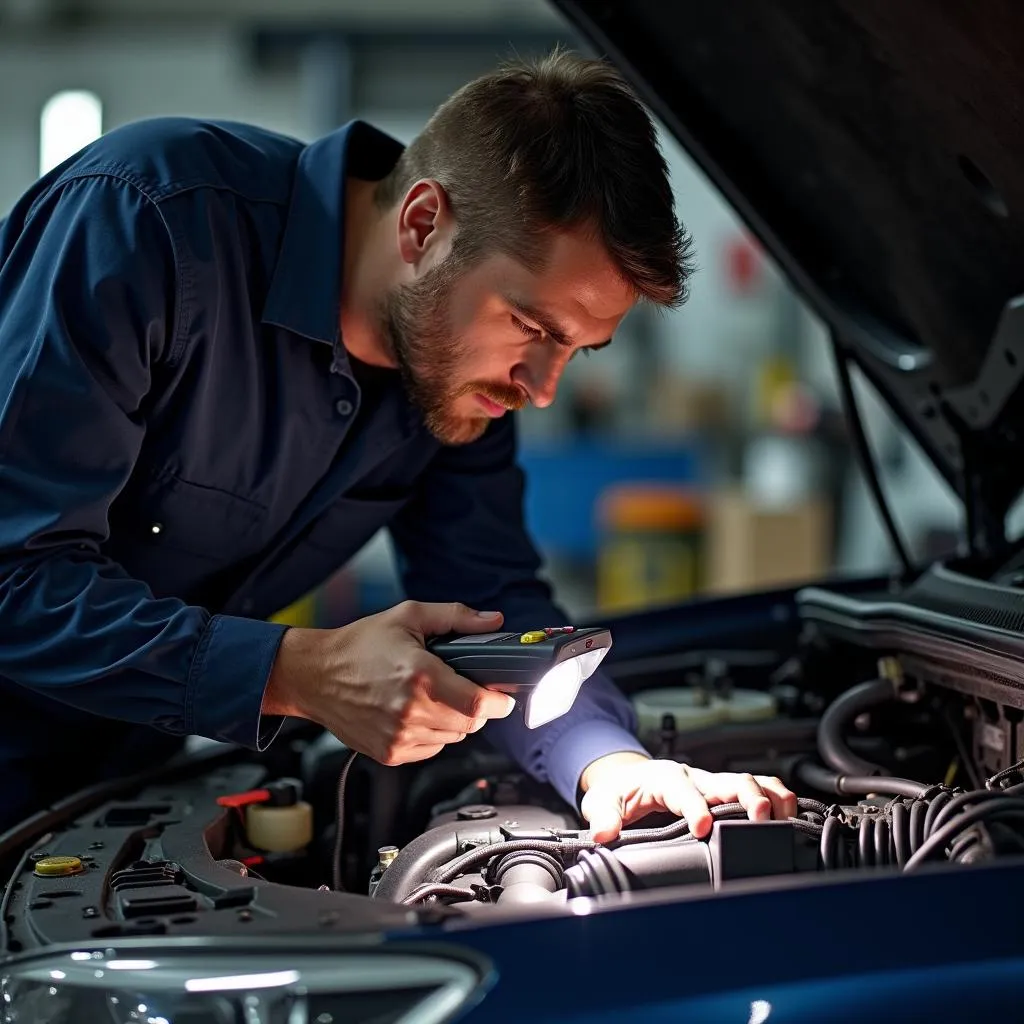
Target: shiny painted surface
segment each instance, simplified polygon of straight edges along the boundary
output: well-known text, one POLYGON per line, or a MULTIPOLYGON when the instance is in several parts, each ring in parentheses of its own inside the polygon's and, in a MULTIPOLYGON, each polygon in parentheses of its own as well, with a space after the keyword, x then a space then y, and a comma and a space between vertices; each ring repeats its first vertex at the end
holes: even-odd
POLYGON ((632 1021, 736 1022, 743 1024, 871 1021, 875 1024, 913 1020, 931 1023, 1024 1020, 1024 931, 1019 912, 1024 905, 1024 864, 1007 861, 998 866, 906 875, 852 875, 821 882, 769 892, 745 891, 715 896, 688 894, 678 900, 556 919, 450 930, 445 940, 482 952, 496 964, 498 981, 481 1002, 458 1019, 470 1022, 586 1022, 593 1024, 632 1021))

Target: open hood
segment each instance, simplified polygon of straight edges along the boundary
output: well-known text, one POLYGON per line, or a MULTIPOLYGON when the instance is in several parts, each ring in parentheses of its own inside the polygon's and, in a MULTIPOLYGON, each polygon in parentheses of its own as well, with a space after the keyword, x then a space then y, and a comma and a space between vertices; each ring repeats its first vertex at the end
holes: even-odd
POLYGON ((1024 298, 1024 79, 1024 4, 1011 0, 965 3, 961 0, 811 0, 706 2, 702 0, 555 0, 556 5, 594 46, 619 66, 651 108, 704 170, 830 328, 839 353, 860 367, 965 502, 971 545, 979 553, 999 554, 1004 545, 1004 515, 1024 486, 1024 298))

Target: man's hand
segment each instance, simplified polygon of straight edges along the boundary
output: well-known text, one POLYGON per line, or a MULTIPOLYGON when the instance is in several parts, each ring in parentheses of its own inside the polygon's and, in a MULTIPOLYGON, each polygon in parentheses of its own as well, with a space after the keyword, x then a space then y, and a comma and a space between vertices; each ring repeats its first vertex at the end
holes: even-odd
POLYGON ((352 748, 383 764, 393 765, 426 759, 478 729, 489 719, 506 717, 516 705, 511 697, 484 689, 456 674, 446 663, 425 650, 425 638, 452 632, 467 634, 493 631, 501 626, 501 613, 476 612, 460 604, 429 604, 406 602, 384 612, 333 630, 291 628, 285 633, 263 698, 263 713, 301 717, 319 723, 352 748))
POLYGON ((796 797, 776 778, 735 773, 712 773, 667 760, 652 760, 639 753, 625 752, 605 756, 590 764, 581 777, 581 787, 585 792, 581 809, 598 843, 615 840, 623 827, 653 812, 666 811, 686 818, 692 834, 701 839, 710 832, 713 820, 708 806, 739 802, 752 820, 785 819, 796 814, 796 797))

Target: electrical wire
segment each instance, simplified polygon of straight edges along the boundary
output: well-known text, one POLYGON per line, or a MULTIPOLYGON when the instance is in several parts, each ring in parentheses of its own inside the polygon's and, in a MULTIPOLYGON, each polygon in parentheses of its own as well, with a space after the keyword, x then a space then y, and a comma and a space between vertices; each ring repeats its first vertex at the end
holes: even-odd
POLYGON ((408 906, 420 903, 429 898, 448 898, 460 901, 468 901, 477 899, 477 895, 472 889, 446 884, 428 883, 421 886, 402 900, 400 904, 408 906))
POLYGON ((999 783, 1006 779, 1011 777, 1016 774, 1020 774, 1024 773, 1024 760, 1020 760, 1002 771, 998 772, 986 781, 985 788, 991 790, 998 788, 999 783))
POLYGON ((338 891, 344 891, 342 880, 342 864, 343 842, 345 815, 345 795, 348 776, 352 765, 359 753, 353 750, 347 755, 339 774, 336 805, 337 816, 336 831, 332 860, 333 881, 333 890, 338 891))

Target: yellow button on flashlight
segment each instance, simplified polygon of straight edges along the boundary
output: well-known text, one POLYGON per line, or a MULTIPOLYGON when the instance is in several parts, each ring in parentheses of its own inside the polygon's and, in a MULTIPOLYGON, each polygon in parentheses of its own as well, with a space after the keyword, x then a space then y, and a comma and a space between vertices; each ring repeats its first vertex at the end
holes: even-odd
POLYGON ((520 644, 530 644, 539 642, 545 640, 547 637, 547 633, 542 630, 537 630, 524 633, 520 637, 520 644))
POLYGON ((48 877, 57 877, 74 875, 83 872, 84 868, 82 861, 78 857, 68 856, 54 856, 40 859, 34 866, 34 872, 37 876, 48 877))

